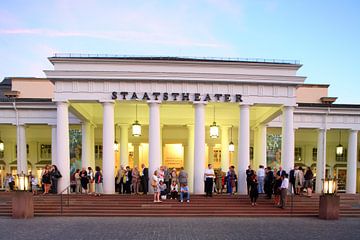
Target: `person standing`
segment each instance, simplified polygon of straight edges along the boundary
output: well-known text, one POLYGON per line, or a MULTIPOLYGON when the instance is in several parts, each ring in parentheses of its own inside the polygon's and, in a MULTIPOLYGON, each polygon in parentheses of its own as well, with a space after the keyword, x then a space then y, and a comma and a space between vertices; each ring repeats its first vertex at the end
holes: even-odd
POLYGON ((132 171, 132 183, 134 194, 138 195, 139 190, 140 175, 137 167, 137 166, 134 166, 134 167, 132 171))
POLYGON ((296 171, 295 169, 294 175, 295 179, 296 195, 300 195, 301 191, 302 187, 303 189, 304 183, 304 175, 302 167, 299 167, 296 171))
POLYGON ((149 177, 148 168, 146 168, 145 164, 142 164, 142 178, 143 190, 143 194, 146 195, 148 191, 148 187, 149 177))
POLYGON ((293 170, 292 168, 289 173, 289 181, 290 189, 291 193, 295 194, 296 193, 295 178, 295 171, 296 171, 298 167, 296 165, 293 170))
POLYGON ((312 195, 312 187, 313 173, 310 167, 307 167, 306 174, 305 172, 304 178, 305 182, 304 183, 304 188, 306 189, 307 193, 307 197, 311 197, 312 195))
POLYGON ((51 191, 53 194, 57 194, 58 190, 57 188, 58 184, 58 179, 62 177, 62 176, 56 165, 53 165, 52 164, 50 173, 51 177, 51 191))
POLYGON ((247 171, 246 169, 246 174, 247 188, 247 192, 249 196, 250 185, 252 177, 253 172, 250 165, 249 165, 247 171))
POLYGON ((95 178, 93 170, 91 167, 88 167, 88 172, 89 188, 89 193, 92 194, 94 193, 94 176, 95 178))
POLYGON ((152 177, 151 183, 152 189, 153 187, 154 197, 154 203, 162 202, 160 200, 160 190, 159 183, 158 172, 159 171, 155 170, 152 177))
POLYGON ((96 166, 95 171, 96 169, 95 178, 94 176, 95 188, 95 196, 101 196, 101 195, 103 192, 103 187, 102 185, 103 181, 103 177, 99 166, 96 166))
POLYGON ((89 181, 87 175, 88 175, 86 170, 87 169, 83 168, 82 169, 79 175, 80 175, 80 179, 81 183, 82 191, 83 192, 86 194, 88 193, 88 183, 89 181))
POLYGON ((212 164, 208 164, 208 168, 206 169, 205 170, 204 176, 205 178, 205 188, 206 196, 208 196, 212 197, 213 186, 214 176, 215 178, 214 170, 212 168, 212 164))
POLYGON ((75 174, 74 172, 74 176, 76 184, 76 191, 74 192, 78 193, 81 193, 81 182, 80 173, 80 169, 76 169, 75 174))
POLYGON ((42 176, 42 182, 44 186, 44 193, 43 193, 44 195, 49 193, 49 192, 51 185, 51 176, 50 172, 49 167, 46 167, 42 176))
POLYGON ((126 170, 125 170, 123 165, 120 165, 120 169, 118 170, 116 178, 117 178, 117 182, 115 183, 119 186, 118 187, 119 194, 125 193, 125 188, 124 177, 126 170))
POLYGON ((264 185, 264 191, 267 196, 268 199, 271 199, 273 192, 273 188, 274 176, 273 172, 270 167, 267 167, 265 172, 264 185))
POLYGON ((250 195, 251 205, 254 206, 256 205, 256 203, 258 196, 258 192, 259 194, 258 189, 259 189, 258 186, 258 182, 256 174, 253 174, 251 178, 250 187, 250 195))
POLYGON ((233 194, 235 194, 236 186, 236 180, 237 176, 236 178, 235 167, 230 165, 229 170, 227 174, 227 190, 230 195, 233 194))
POLYGON ((186 184, 187 186, 188 180, 188 175, 186 171, 185 172, 184 167, 181 167, 179 174, 178 179, 180 185, 182 184, 186 184))
POLYGON ((279 207, 283 209, 285 209, 286 205, 287 197, 288 186, 289 188, 288 174, 284 173, 281 177, 282 183, 281 182, 280 192, 281 196, 280 203, 279 207))
POLYGON ((263 192, 264 194, 264 182, 265 174, 265 170, 263 165, 259 165, 259 168, 257 172, 258 189, 258 193, 262 194, 263 192))
POLYGON ((125 190, 126 194, 131 194, 131 188, 132 174, 131 170, 129 166, 126 166, 126 170, 124 180, 125 178, 125 190))

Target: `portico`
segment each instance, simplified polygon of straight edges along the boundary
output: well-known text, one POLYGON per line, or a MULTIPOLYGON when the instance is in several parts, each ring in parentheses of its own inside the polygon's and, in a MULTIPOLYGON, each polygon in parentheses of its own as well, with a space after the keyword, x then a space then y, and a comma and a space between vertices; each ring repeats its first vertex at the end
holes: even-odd
MULTIPOLYGON (((345 192, 356 193, 358 137, 360 122, 359 109, 350 107, 304 104, 298 95, 298 88, 303 85, 305 78, 295 75, 301 65, 295 62, 260 62, 188 59, 174 58, 148 58, 69 56, 60 56, 49 58, 55 69, 44 71, 47 77, 44 81, 51 81, 54 85, 51 105, 52 117, 47 135, 51 144, 52 154, 51 161, 56 163, 63 175, 59 183, 59 189, 63 189, 70 185, 70 165, 75 168, 100 166, 103 172, 105 193, 115 193, 115 176, 120 165, 133 167, 143 164, 149 167, 150 176, 161 165, 178 168, 184 166, 189 176, 189 185, 192 192, 202 194, 204 189, 204 169, 208 163, 212 163, 214 168, 226 171, 229 166, 234 165, 238 175, 238 193, 246 194, 246 186, 245 171, 250 164, 254 170, 261 165, 277 168, 281 165, 287 172, 296 164, 310 166, 315 170, 317 176, 325 177, 330 163, 332 174, 344 175, 347 182, 345 192), (336 146, 340 128, 347 151, 346 156, 333 159, 333 152, 336 146), (80 144, 71 149, 71 133, 74 129, 80 136, 80 144), (210 126, 214 121, 219 128, 219 136, 215 138, 210 137, 210 126), (133 136, 132 131, 132 124, 137 120, 141 127, 141 136, 133 136), (231 140, 235 146, 235 151, 230 153, 228 147, 231 140), (270 137, 276 140, 273 145, 269 146, 270 137), (81 159, 80 165, 72 164, 81 159), (116 141, 119 145, 113 148, 116 141)), ((23 141, 29 136, 19 125, 17 141, 23 141)), ((316 177, 316 192, 321 191, 321 178, 316 177)), ((20 155, 24 150, 24 144, 19 144, 20 155)), ((30 124, 22 114, 22 123, 30 124)), ((10 107, 9 116, 14 114, 10 107)))

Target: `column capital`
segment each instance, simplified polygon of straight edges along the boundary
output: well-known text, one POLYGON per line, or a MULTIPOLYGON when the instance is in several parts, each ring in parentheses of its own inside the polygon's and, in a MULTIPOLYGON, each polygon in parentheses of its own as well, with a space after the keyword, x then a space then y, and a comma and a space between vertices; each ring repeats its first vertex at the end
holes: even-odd
POLYGON ((56 100, 58 101, 54 101, 58 107, 59 104, 60 105, 69 105, 69 101, 67 100, 56 100))
POLYGON ((252 103, 249 103, 239 102, 239 107, 249 107, 255 104, 252 103))
POLYGON ((116 126, 122 128, 129 128, 129 125, 131 124, 125 123, 117 123, 116 126))
POLYGON ((360 131, 356 129, 349 129, 349 132, 352 133, 358 133, 360 131))
POLYGON ((206 105, 209 103, 206 101, 192 101, 192 102, 194 106, 202 105, 206 105))
POLYGON ((146 102, 150 105, 160 104, 163 102, 160 100, 150 100, 146 102))
POLYGON ((115 104, 115 100, 100 100, 102 99, 98 100, 98 102, 104 104, 102 105, 109 104, 115 104))

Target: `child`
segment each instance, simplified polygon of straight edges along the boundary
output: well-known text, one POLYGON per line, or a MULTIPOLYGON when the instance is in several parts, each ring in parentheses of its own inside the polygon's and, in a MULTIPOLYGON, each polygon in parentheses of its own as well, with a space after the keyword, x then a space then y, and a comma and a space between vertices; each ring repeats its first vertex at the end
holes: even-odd
POLYGON ((31 176, 31 180, 32 190, 33 195, 37 195, 38 187, 38 180, 35 176, 31 176))
POLYGON ((173 181, 170 188, 171 188, 171 199, 177 199, 178 195, 178 186, 176 181, 173 181))
POLYGON ((166 184, 163 184, 165 183, 161 180, 160 179, 159 186, 160 193, 160 197, 162 200, 166 200, 167 191, 165 190, 167 189, 166 184))
POLYGON ((187 200, 187 202, 190 202, 190 196, 189 189, 186 183, 185 183, 181 185, 180 192, 180 202, 184 202, 183 201, 184 196, 186 196, 187 200))

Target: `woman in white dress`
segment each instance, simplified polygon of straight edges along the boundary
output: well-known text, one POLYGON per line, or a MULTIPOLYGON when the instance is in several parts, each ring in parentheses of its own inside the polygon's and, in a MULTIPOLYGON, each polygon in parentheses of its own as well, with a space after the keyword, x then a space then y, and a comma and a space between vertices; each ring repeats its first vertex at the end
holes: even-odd
POLYGON ((295 181, 296 191, 296 195, 300 195, 301 191, 302 187, 303 189, 304 179, 304 175, 302 167, 299 167, 299 169, 295 171, 295 181))

